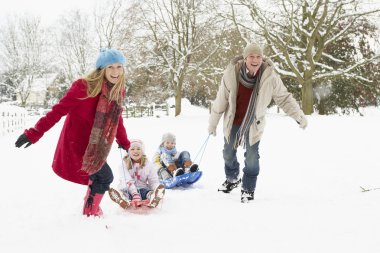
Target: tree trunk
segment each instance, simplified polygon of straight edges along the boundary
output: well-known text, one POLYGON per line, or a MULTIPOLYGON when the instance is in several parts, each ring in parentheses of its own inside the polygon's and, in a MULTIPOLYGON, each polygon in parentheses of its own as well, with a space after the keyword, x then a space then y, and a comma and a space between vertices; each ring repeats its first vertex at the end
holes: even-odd
POLYGON ((313 112, 314 96, 313 92, 312 79, 305 81, 302 86, 302 109, 305 115, 311 115, 313 112))
POLYGON ((175 97, 175 116, 176 116, 180 115, 181 111, 181 104, 182 92, 179 90, 177 90, 175 97))
POLYGON ((321 115, 327 115, 327 110, 325 101, 327 100, 325 98, 321 98, 318 104, 317 105, 318 114, 321 115))

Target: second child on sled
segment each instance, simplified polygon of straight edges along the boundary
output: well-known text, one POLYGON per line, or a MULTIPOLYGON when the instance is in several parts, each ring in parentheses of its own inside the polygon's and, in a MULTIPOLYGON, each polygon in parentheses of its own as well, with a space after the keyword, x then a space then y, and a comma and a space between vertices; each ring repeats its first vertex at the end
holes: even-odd
POLYGON ((193 164, 190 157, 190 153, 187 151, 178 151, 176 147, 176 136, 169 132, 164 134, 163 134, 161 142, 153 158, 153 162, 158 169, 158 174, 160 179, 163 180, 182 175, 186 173, 199 171, 198 164, 193 164))

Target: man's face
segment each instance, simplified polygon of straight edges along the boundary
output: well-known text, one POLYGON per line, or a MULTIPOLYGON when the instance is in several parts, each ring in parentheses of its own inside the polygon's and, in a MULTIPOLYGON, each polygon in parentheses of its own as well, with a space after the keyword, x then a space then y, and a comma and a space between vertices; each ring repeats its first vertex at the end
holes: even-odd
POLYGON ((262 56, 257 54, 250 54, 246 59, 246 65, 248 69, 250 74, 253 75, 258 71, 263 61, 262 56))
POLYGON ((124 73, 124 70, 123 65, 119 64, 111 64, 106 67, 105 76, 106 78, 110 83, 115 84, 118 80, 124 73))

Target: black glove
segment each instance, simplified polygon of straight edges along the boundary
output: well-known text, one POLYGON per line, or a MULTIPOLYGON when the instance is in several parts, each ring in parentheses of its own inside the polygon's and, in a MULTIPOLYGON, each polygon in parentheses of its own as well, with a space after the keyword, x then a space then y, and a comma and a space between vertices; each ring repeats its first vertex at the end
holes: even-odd
POLYGON ((22 134, 22 136, 21 134, 15 143, 15 145, 18 149, 19 148, 26 143, 28 144, 23 148, 25 148, 29 147, 32 143, 25 134, 22 134))
POLYGON ((122 146, 123 145, 118 144, 118 148, 121 149, 122 149, 128 152, 129 151, 122 146))

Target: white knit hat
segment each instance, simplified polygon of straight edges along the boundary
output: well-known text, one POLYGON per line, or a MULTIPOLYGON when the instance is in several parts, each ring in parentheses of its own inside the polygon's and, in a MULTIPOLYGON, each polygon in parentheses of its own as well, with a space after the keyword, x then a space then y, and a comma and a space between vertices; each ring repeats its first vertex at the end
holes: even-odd
POLYGON ((140 148, 142 152, 142 154, 145 154, 145 146, 144 144, 141 140, 137 139, 134 139, 130 140, 130 149, 134 147, 140 148))
POLYGON ((258 55, 263 56, 263 51, 259 44, 254 43, 250 43, 252 44, 248 44, 244 49, 243 54, 244 59, 246 59, 249 55, 253 54, 257 54, 258 55))
POLYGON ((163 134, 161 143, 163 143, 167 141, 172 141, 170 142, 176 143, 176 136, 173 134, 169 132, 164 134, 163 134))

